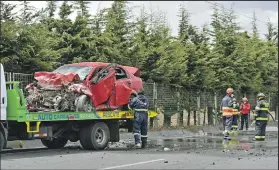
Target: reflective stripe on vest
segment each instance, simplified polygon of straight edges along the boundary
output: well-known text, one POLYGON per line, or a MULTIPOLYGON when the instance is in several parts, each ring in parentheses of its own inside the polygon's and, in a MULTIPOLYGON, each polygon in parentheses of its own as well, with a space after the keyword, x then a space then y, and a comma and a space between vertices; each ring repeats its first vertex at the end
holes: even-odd
POLYGON ((255 136, 256 139, 265 139, 265 136, 255 136))
POLYGON ((148 109, 133 109, 136 111, 146 111, 147 113, 148 109))
POLYGON ((264 111, 268 111, 269 113, 269 108, 265 108, 255 107, 255 110, 264 111))
POLYGON ((257 120, 268 120, 268 117, 259 117, 257 118, 255 119, 257 120))
POLYGON ((233 109, 233 115, 238 115, 238 109, 233 109))
POLYGON ((234 109, 230 107, 222 107, 222 115, 225 116, 232 116, 234 111, 234 109))

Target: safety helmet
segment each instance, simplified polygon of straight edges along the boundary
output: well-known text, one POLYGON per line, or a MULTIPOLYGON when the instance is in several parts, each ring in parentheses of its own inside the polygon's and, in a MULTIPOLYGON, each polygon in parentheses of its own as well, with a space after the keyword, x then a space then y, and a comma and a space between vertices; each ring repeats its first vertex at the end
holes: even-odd
POLYGON ((248 100, 245 96, 244 98, 242 98, 243 103, 244 102, 248 102, 248 100))
POLYGON ((231 95, 233 93, 233 89, 232 88, 228 88, 226 91, 227 94, 231 95))
POLYGON ((263 93, 258 93, 257 96, 258 100, 259 99, 265 98, 265 94, 263 93))

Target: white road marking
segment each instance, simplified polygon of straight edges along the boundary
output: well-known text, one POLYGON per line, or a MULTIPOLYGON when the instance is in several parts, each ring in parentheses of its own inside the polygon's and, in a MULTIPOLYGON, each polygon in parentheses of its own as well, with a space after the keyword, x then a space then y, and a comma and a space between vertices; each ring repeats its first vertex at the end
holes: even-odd
POLYGON ((141 162, 130 164, 128 164, 117 166, 112 167, 104 168, 104 170, 109 169, 113 169, 126 167, 131 166, 143 164, 156 162, 160 161, 164 161, 164 159, 156 159, 158 160, 153 160, 141 162))

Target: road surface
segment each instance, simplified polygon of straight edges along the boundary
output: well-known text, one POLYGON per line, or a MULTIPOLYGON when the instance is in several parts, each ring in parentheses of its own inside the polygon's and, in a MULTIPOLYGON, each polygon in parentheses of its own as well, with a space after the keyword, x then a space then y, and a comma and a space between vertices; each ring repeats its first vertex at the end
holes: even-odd
POLYGON ((78 146, 72 146, 57 150, 43 150, 14 153, 1 154, 1 168, 6 169, 278 169, 278 132, 268 132, 266 142, 256 142, 252 141, 253 135, 243 135, 234 137, 230 142, 224 141, 221 136, 180 138, 170 139, 158 139, 149 141, 149 148, 140 150, 134 149, 132 140, 125 140, 115 144, 111 144, 105 151, 86 151, 78 146))

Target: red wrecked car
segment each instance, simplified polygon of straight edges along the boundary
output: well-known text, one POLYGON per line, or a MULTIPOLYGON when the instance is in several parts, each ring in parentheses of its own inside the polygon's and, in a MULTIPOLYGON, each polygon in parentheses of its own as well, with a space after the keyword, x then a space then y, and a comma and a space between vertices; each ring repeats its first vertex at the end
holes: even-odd
POLYGON ((34 76, 36 82, 27 85, 26 90, 30 93, 27 97, 27 106, 30 111, 82 111, 89 112, 93 110, 111 110, 120 109, 124 110, 127 109, 127 105, 131 96, 137 93, 143 86, 140 76, 140 72, 138 68, 107 63, 97 62, 83 62, 64 65, 51 72, 36 72, 34 76))

